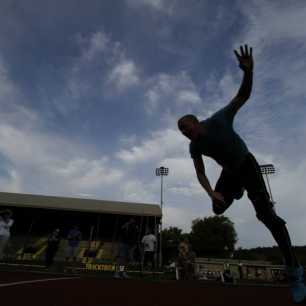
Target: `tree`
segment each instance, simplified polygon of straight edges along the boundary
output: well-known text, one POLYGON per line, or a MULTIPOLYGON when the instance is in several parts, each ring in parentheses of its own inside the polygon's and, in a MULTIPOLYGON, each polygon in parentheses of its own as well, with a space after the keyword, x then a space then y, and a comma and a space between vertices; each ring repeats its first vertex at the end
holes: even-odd
POLYGON ((180 229, 176 227, 170 227, 168 228, 163 230, 162 233, 162 241, 163 259, 164 263, 168 264, 169 263, 173 261, 177 257, 178 251, 178 246, 180 242, 188 238, 188 234, 183 234, 181 229, 180 229))
POLYGON ((227 217, 223 216, 215 216, 211 217, 207 217, 203 219, 198 218, 192 221, 192 230, 190 236, 191 244, 194 250, 198 257, 229 257, 233 253, 235 245, 237 241, 237 234, 234 227, 234 223, 230 221, 227 217))

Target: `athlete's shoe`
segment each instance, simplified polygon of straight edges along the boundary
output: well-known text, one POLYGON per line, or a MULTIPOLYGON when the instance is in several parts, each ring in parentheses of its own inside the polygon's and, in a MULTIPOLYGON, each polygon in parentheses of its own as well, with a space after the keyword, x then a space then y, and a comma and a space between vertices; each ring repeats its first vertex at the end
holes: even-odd
POLYGON ((304 281, 304 268, 301 266, 300 266, 292 268, 293 267, 287 267, 287 270, 289 282, 293 300, 293 302, 298 304, 305 303, 306 303, 306 287, 304 281))

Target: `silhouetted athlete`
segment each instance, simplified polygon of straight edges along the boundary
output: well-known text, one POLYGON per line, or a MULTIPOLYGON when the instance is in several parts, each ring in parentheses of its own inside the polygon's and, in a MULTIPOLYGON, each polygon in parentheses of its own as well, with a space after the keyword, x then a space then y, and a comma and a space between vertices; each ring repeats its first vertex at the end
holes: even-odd
POLYGON ((254 156, 249 151, 245 143, 233 129, 233 121, 236 114, 249 98, 252 90, 253 70, 253 62, 252 49, 246 45, 240 47, 240 53, 234 49, 240 67, 244 73, 242 83, 237 94, 228 105, 218 111, 206 120, 200 122, 196 116, 189 114, 184 116, 178 120, 178 126, 180 130, 185 136, 191 140, 190 145, 190 153, 193 160, 197 176, 200 183, 211 198, 214 213, 218 215, 223 213, 232 203, 234 199, 241 199, 245 190, 255 209, 257 218, 265 224, 272 234, 280 249, 284 258, 291 287, 291 290, 294 302, 301 303, 306 300, 306 288, 304 282, 303 268, 298 262, 292 248, 290 238, 286 226, 286 222, 276 214, 266 188, 264 180, 262 176, 260 167, 254 156), (210 157, 216 161, 222 168, 221 174, 216 184, 215 189, 212 188, 206 175, 202 155, 210 157))

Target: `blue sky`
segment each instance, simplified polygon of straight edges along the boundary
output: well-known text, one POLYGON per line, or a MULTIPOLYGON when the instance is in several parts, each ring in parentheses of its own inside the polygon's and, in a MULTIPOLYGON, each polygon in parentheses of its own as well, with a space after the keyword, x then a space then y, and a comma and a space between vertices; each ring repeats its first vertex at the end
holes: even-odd
MULTIPOLYGON (((193 219, 212 215, 210 200, 198 184, 188 150, 188 142, 176 129, 176 120, 185 113, 193 113, 204 119, 230 101, 239 87, 242 75, 232 50, 245 43, 252 45, 255 59, 254 89, 251 98, 235 118, 235 128, 244 138, 250 149, 257 157, 260 163, 273 163, 278 171, 270 179, 278 213, 287 220, 294 244, 305 245, 304 229, 306 225, 305 192, 304 182, 306 178, 305 143, 306 130, 305 113, 306 42, 305 4, 302 0, 289 5, 287 1, 203 1, 155 0, 85 1, 45 1, 31 0, 24 2, 3 0, 0 4, 0 187, 2 191, 95 198, 148 203, 159 203, 160 181, 155 175, 155 168, 163 165, 169 167, 169 175, 165 180, 165 226, 178 226, 189 232, 193 219)), ((253 209, 245 196, 225 213, 236 225, 240 246, 249 247, 275 245, 271 236, 257 220, 253 209)), ((208 177, 214 185, 221 169, 212 161, 206 160, 208 177)))

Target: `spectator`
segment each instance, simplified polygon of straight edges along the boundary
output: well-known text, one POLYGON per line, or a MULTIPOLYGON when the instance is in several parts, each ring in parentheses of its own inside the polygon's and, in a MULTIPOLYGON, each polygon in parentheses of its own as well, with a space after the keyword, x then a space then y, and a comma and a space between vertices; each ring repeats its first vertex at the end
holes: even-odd
POLYGON ((228 268, 226 268, 223 273, 223 277, 224 283, 234 283, 234 278, 230 269, 228 268))
POLYGON ((69 231, 67 238, 68 242, 67 249, 66 257, 66 261, 70 261, 68 260, 71 259, 75 262, 76 262, 76 254, 81 238, 82 235, 77 224, 69 231))
POLYGON ((239 275, 239 279, 242 280, 243 278, 243 264, 240 262, 238 266, 239 275))
POLYGON ((151 269, 154 270, 155 268, 155 256, 156 244, 157 240, 150 230, 147 230, 147 231, 146 235, 142 238, 143 252, 143 268, 147 267, 149 262, 151 265, 151 269))
POLYGON ((45 258, 45 263, 47 268, 48 268, 53 264, 54 258, 58 250, 60 241, 60 229, 57 228, 50 234, 48 238, 46 251, 45 258))
POLYGON ((178 279, 183 280, 191 280, 195 278, 194 264, 195 260, 195 253, 191 250, 191 246, 186 242, 181 242, 179 245, 179 252, 177 260, 178 278, 178 279))
POLYGON ((14 222, 12 218, 12 211, 8 209, 5 210, 1 211, 0 212, 0 260, 4 258, 3 257, 4 253, 9 241, 10 237, 10 229, 14 222))

